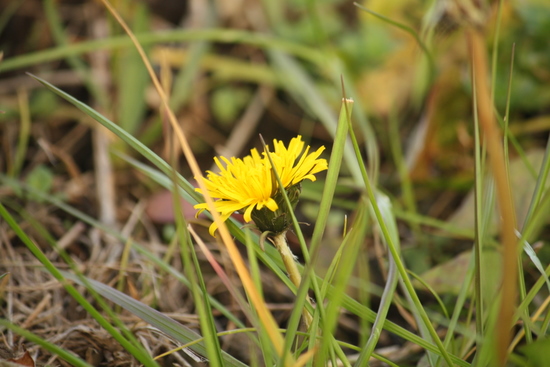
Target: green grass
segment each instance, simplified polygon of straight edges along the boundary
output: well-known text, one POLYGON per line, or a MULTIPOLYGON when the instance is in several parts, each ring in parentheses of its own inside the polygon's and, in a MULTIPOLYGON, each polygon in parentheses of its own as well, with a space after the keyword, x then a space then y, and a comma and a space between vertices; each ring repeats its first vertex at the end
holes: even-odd
MULTIPOLYGON (((404 101, 394 100, 391 114, 376 117, 377 107, 362 99, 360 80, 367 72, 359 61, 361 40, 344 22, 325 15, 326 9, 336 10, 336 6, 321 1, 263 2, 273 24, 268 33, 222 28, 218 19, 209 18, 204 29, 178 29, 156 33, 151 27, 151 15, 144 4, 123 14, 126 18, 135 13, 131 26, 140 45, 149 53, 155 46, 167 42, 189 43, 187 64, 177 69, 173 91, 163 101, 173 112, 192 106, 198 90, 206 100, 219 87, 230 88, 235 81, 271 86, 293 102, 307 118, 318 122, 326 130, 329 167, 320 189, 305 187, 302 199, 316 204, 318 209, 310 231, 306 231, 297 214, 291 216, 303 263, 297 264, 303 280, 299 287, 291 282, 279 253, 260 235, 231 218, 220 230, 221 236, 214 241, 184 217, 179 198, 193 205, 205 201, 186 177, 198 176, 193 167, 181 172, 152 148, 161 137, 166 110, 146 119, 147 106, 144 89, 153 87, 141 58, 127 35, 114 31, 105 39, 71 43, 55 2, 45 1, 46 18, 56 47, 6 59, 0 63, 0 72, 13 72, 57 60, 65 60, 69 68, 79 74, 93 102, 81 101, 42 77, 28 74, 61 102, 109 130, 117 139, 111 151, 119 166, 134 171, 147 185, 166 188, 172 192, 175 220, 171 254, 161 258, 133 236, 106 225, 52 193, 26 183, 32 137, 31 128, 40 116, 33 115, 32 100, 20 91, 16 110, 20 125, 6 174, 0 172, 0 186, 13 189, 13 197, 0 197, 0 216, 18 242, 26 247, 47 272, 57 279, 72 298, 133 357, 146 367, 160 365, 119 315, 124 311, 131 312, 213 366, 326 366, 365 367, 374 358, 394 366, 416 364, 421 357, 428 366, 505 366, 544 366, 540 347, 547 345, 550 320, 547 301, 550 290, 548 252, 534 243, 548 244, 550 139, 544 148, 538 141, 523 141, 512 135, 508 125, 528 110, 514 110, 514 74, 512 66, 517 60, 501 62, 501 38, 508 37, 514 25, 502 24, 502 3, 496 13, 494 39, 483 33, 484 43, 493 42, 490 64, 495 81, 507 66, 508 90, 504 102, 495 93, 496 80, 487 92, 471 79, 462 81, 466 86, 450 85, 456 98, 472 108, 453 117, 454 106, 432 113, 432 118, 464 121, 471 136, 471 145, 445 141, 460 130, 460 124, 439 127, 439 157, 431 155, 434 166, 464 155, 467 146, 471 166, 460 172, 444 171, 452 184, 469 174, 474 188, 473 228, 428 214, 426 202, 435 208, 436 196, 454 189, 429 187, 429 178, 415 180, 407 163, 407 138, 400 129, 411 129, 407 114, 421 116, 414 108, 402 112, 404 101), (109 235, 122 246, 126 245, 117 289, 87 277, 80 264, 58 245, 59 239, 22 204, 27 202, 56 208, 67 222, 82 222, 109 235), (122 292, 130 252, 163 277, 171 277, 190 292, 199 325, 199 333, 122 292), (508 195, 525 195, 529 205, 510 247, 503 247, 502 228, 493 233, 492 218, 503 214, 503 189, 509 180, 500 176, 496 167, 502 163, 508 176, 515 155, 535 174, 532 194, 504 188, 508 195), (444 260, 429 252, 442 237, 445 244, 439 251, 452 260, 459 256, 458 245, 472 253, 457 294, 447 294, 423 279, 423 274, 444 260), (94 79, 94 71, 83 57, 89 52, 112 50, 116 104, 94 79), (293 308, 280 326, 264 301, 274 290, 262 280, 267 272, 293 293, 293 308), (225 80, 214 77, 219 70, 246 70, 247 61, 218 54, 220 44, 260 50, 264 58, 258 72, 247 76, 237 71, 225 80), (419 346, 420 351, 398 362, 379 354, 382 337, 389 335, 419 346), (244 363, 222 349, 222 336, 243 333, 259 357, 250 351, 250 362, 244 363), (498 254, 517 263, 518 292, 514 283, 499 284, 507 268, 491 266, 496 248, 498 254), (209 294, 208 282, 214 275, 231 295, 233 308, 209 294), (337 209, 350 213, 345 232, 336 236, 329 216, 337 209), (376 285, 364 277, 374 271, 362 261, 371 254, 380 266, 382 278, 376 285), (312 24, 313 35, 283 16, 288 7, 312 24), (493 121, 502 123, 502 132, 492 136, 485 124, 483 108, 495 113, 493 121), (525 153, 535 146, 545 151, 541 167, 534 167, 525 153), (357 324, 356 335, 347 335, 340 323, 344 315, 357 324), (305 332, 300 322, 304 309, 312 315, 312 327, 305 332), (423 267, 412 263, 411 248, 421 250, 423 267), (55 263, 45 254, 44 243, 64 260, 55 263), (220 330, 220 319, 229 320, 235 329, 220 330), (213 72, 196 82, 207 63, 213 72), (350 40, 358 43, 351 53, 342 46, 350 40), (494 162, 495 149, 501 149, 503 160, 494 162), (329 242, 334 246, 331 258, 325 259, 329 242), (85 296, 76 289, 75 283, 89 291, 85 296), (482 97, 484 92, 490 93, 490 105, 482 97), (238 252, 234 240, 245 246, 238 252), (486 144, 493 138, 501 145, 486 144), (341 192, 354 193, 353 200, 341 192)), ((413 27, 405 23, 401 7, 392 15, 358 6, 357 28, 371 29, 373 21, 396 47, 410 35, 419 58, 409 60, 421 69, 426 61, 428 69, 408 102, 430 100, 427 89, 439 82, 446 69, 441 54, 447 51, 438 48, 436 24, 427 16, 413 27), (426 36, 415 29, 426 29, 426 36)), ((13 332, 73 365, 88 366, 88 362, 5 319, 0 319, 0 330, 13 332)), ((196 158, 187 146, 205 149, 180 130, 174 120, 171 126, 189 162, 196 158)), ((391 50, 378 47, 381 54, 364 62, 382 70, 386 67, 377 58, 392 58, 391 50)), ((479 64, 470 64, 469 53, 462 66, 480 73, 479 64)), ((432 14, 434 5, 425 5, 424 14, 432 14)))

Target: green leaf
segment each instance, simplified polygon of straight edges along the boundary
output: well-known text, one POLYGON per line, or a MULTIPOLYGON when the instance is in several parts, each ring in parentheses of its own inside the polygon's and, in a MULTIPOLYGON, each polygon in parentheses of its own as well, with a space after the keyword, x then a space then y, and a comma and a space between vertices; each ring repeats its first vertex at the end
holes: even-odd
MULTIPOLYGON (((117 58, 118 78, 118 85, 117 108, 118 122, 123 129, 131 133, 135 133, 144 117, 147 105, 145 99, 145 91, 149 81, 149 76, 146 68, 137 50, 133 49, 122 50, 117 58)), ((133 23, 134 32, 142 33, 148 30, 148 15, 145 5, 139 2, 135 2, 136 8, 134 12, 133 23)))
POLYGON ((250 92, 247 90, 242 88, 224 87, 215 90, 211 98, 212 110, 213 115, 224 125, 228 125, 236 120, 239 114, 243 109, 250 98, 250 92))
MULTIPOLYGON (((43 165, 38 165, 28 174, 25 180, 28 185, 35 190, 40 192, 46 194, 50 193, 53 185, 53 174, 50 169, 43 165)), ((42 201, 37 197, 32 198, 40 203, 42 201)))
POLYGON ((544 338, 546 339, 541 339, 520 348, 520 350, 527 358, 529 367, 547 367, 548 365, 550 346, 550 338, 544 338))

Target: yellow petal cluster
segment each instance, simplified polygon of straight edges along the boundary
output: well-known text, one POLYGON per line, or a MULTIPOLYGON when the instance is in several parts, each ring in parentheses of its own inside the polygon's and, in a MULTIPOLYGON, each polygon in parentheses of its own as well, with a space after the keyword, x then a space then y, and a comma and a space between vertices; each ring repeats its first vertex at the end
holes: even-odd
MULTIPOLYGON (((306 179, 313 181, 316 180, 315 174, 328 168, 326 159, 317 159, 325 149, 323 146, 313 153, 309 154, 310 146, 307 146, 304 152, 304 147, 305 143, 301 140, 301 136, 298 136, 292 139, 287 149, 282 141, 274 140, 274 153, 270 153, 275 169, 279 175, 282 183, 285 188, 296 184, 306 179)), ((264 159, 269 166, 269 161, 264 151, 264 159)))
MULTIPOLYGON (((228 159, 224 157, 214 158, 215 163, 219 170, 219 174, 208 170, 205 181, 206 187, 211 197, 215 199, 214 204, 223 221, 227 220, 231 214, 237 211, 243 212, 245 221, 250 223, 253 210, 259 210, 265 207, 272 211, 276 211, 279 207, 273 198, 278 191, 278 185, 266 152, 260 155, 256 149, 252 149, 250 155, 243 158, 234 158, 228 159)), ((274 151, 269 153, 276 171, 279 175, 285 188, 295 185, 306 179, 316 181, 315 174, 328 168, 327 160, 318 158, 324 150, 323 146, 311 154, 309 145, 304 149, 305 144, 301 139, 301 135, 291 140, 287 148, 282 141, 273 140, 274 151)), ((194 206, 201 211, 207 209, 207 203, 201 203, 194 206)), ((213 235, 218 226, 212 224, 209 231, 213 235)), ((199 192, 203 193, 201 189, 195 189, 199 192)))

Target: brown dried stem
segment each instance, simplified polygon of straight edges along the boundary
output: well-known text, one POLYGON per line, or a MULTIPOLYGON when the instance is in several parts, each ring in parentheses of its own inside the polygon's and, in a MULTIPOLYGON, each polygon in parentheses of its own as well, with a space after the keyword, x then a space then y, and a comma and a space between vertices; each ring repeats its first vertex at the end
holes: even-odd
POLYGON ((501 219, 501 236, 503 259, 502 292, 500 302, 498 320, 496 324, 496 347, 497 365, 504 366, 506 362, 508 345, 510 345, 512 321, 516 303, 518 282, 517 250, 516 223, 515 215, 508 176, 506 170, 501 134, 498 128, 494 114, 490 95, 487 55, 483 35, 479 30, 471 28, 467 32, 467 36, 471 57, 474 87, 476 92, 477 110, 481 127, 487 147, 490 165, 495 179, 498 202, 501 219))

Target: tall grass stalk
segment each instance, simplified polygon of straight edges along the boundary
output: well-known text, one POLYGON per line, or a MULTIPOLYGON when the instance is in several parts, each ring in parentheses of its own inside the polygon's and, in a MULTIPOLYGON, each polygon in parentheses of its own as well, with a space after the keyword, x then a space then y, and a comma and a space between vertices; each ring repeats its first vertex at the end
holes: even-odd
POLYGON ((511 322, 516 305, 517 296, 518 262, 517 239, 515 234, 516 224, 515 215, 502 147, 502 142, 492 110, 488 82, 487 59, 483 35, 478 31, 470 28, 467 33, 472 61, 472 66, 474 77, 473 83, 476 89, 477 106, 480 124, 484 133, 491 167, 495 180, 502 224, 503 266, 502 291, 500 300, 499 321, 496 326, 496 358, 498 365, 504 365, 507 358, 507 349, 510 342, 512 322, 511 322))
MULTIPOLYGON (((207 203, 214 220, 218 226, 219 232, 246 290, 250 296, 264 326, 277 352, 282 355, 283 339, 278 330, 274 319, 256 289, 244 262, 224 222, 220 220, 220 216, 215 208, 213 200, 209 195, 201 171, 189 145, 188 141, 176 119, 174 114, 170 108, 168 99, 162 88, 158 79, 141 46, 136 38, 123 20, 117 12, 107 0, 102 0, 103 3, 130 37, 146 66, 150 76, 161 99, 163 107, 168 117, 170 123, 180 143, 184 154, 201 190, 205 193, 205 199, 207 203)), ((292 363, 292 358, 287 362, 292 363)))
MULTIPOLYGON (((485 311, 484 309, 483 284, 484 280, 483 273, 483 252, 485 236, 488 221, 483 221, 483 192, 483 183, 484 161, 482 154, 478 114, 475 112, 473 117, 474 123, 474 208, 475 234, 473 255, 475 274, 474 289, 476 317, 476 332, 481 340, 484 334, 485 311)), ((474 87, 472 95, 473 101, 474 111, 477 111, 477 105, 476 90, 474 87)))
MULTIPOLYGON (((396 263, 397 268, 405 287, 407 294, 412 300, 414 308, 421 318, 425 327, 442 356, 449 365, 452 365, 451 358, 443 345, 422 305, 406 272, 406 270, 400 256, 400 251, 396 242, 398 235, 395 231, 390 232, 387 223, 393 223, 393 220, 387 221, 384 217, 379 205, 379 200, 385 201, 390 199, 376 192, 371 183, 364 165, 360 165, 361 171, 367 194, 379 227, 391 253, 396 263)), ((361 155, 358 144, 352 129, 350 127, 350 134, 358 161, 362 161, 361 155)))
POLYGON ((20 128, 17 145, 17 149, 13 160, 13 164, 8 166, 8 175, 15 177, 20 173, 24 162, 27 150, 31 131, 31 118, 28 95, 26 91, 20 90, 18 93, 18 101, 20 113, 20 128))
POLYGON ((205 342, 209 365, 216 367, 220 367, 224 366, 220 343, 217 336, 217 332, 208 297, 201 296, 208 293, 202 275, 195 252, 191 236, 184 218, 179 197, 174 190, 173 195, 174 210, 176 219, 176 229, 178 240, 180 244, 180 251, 182 259, 182 263, 187 277, 189 279, 197 313, 199 317, 201 329, 205 342))

